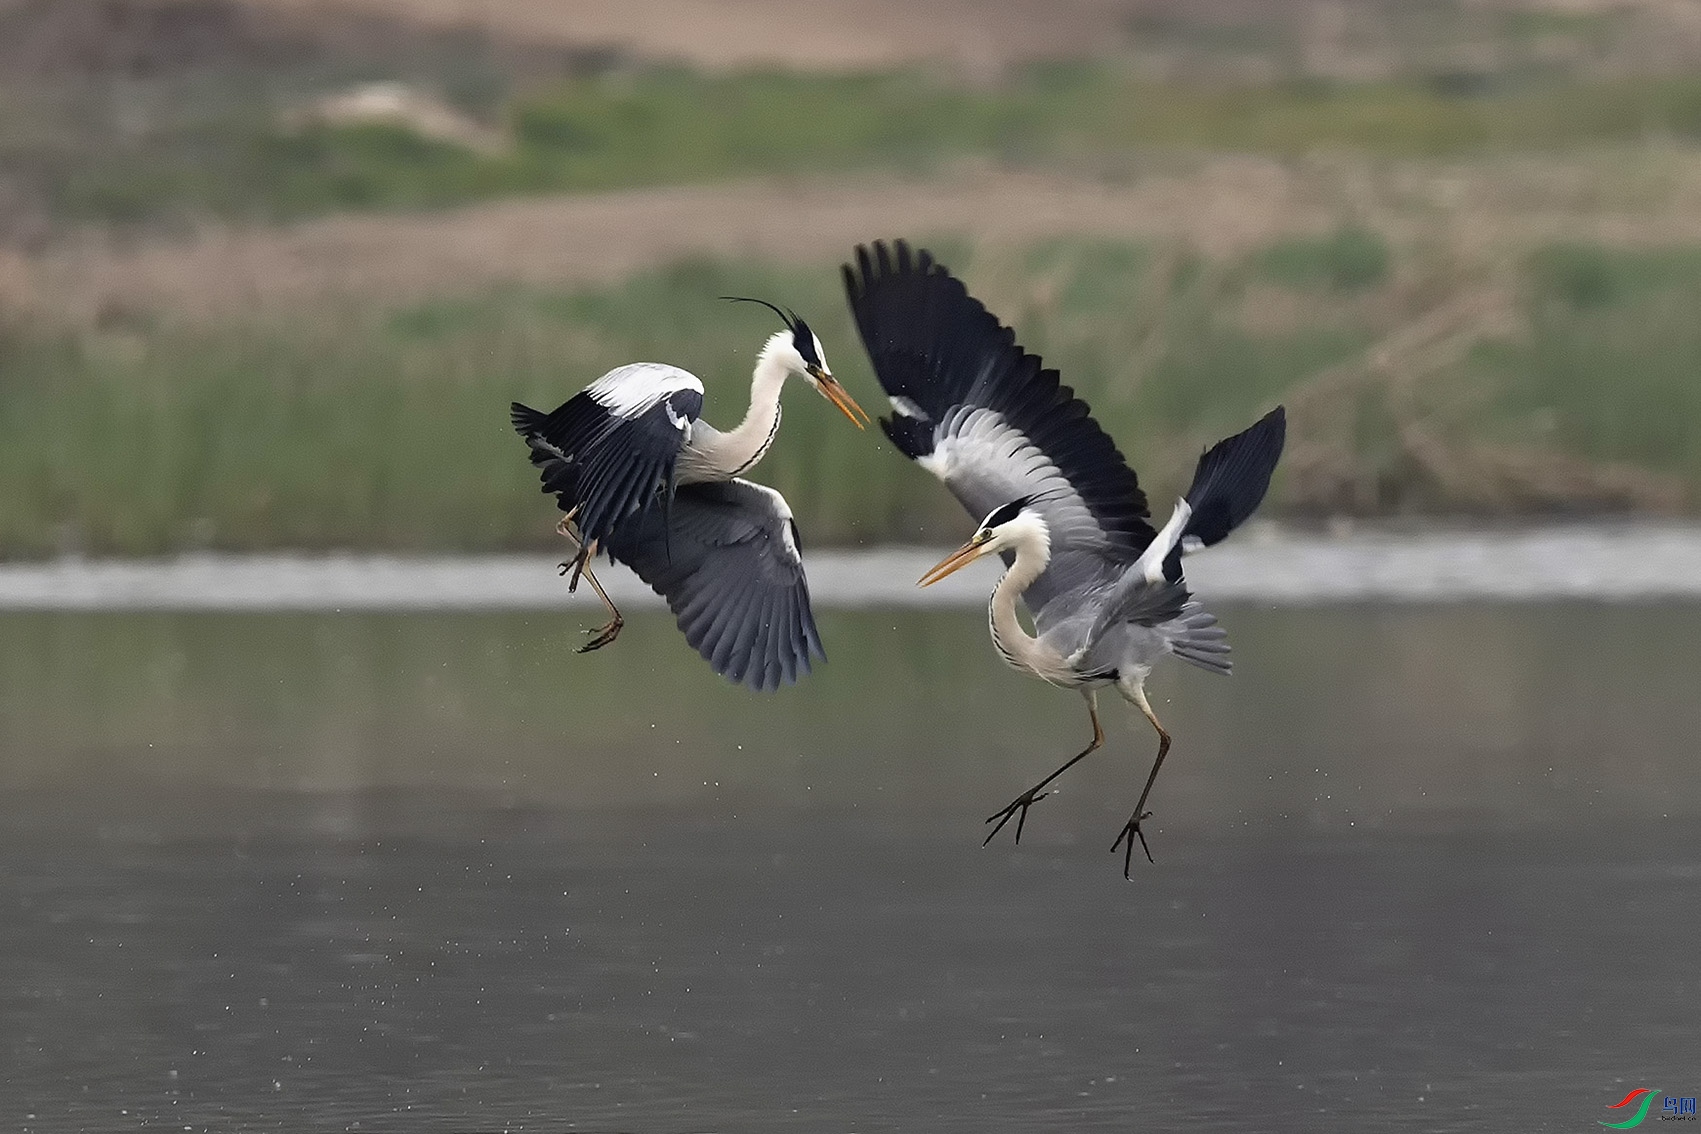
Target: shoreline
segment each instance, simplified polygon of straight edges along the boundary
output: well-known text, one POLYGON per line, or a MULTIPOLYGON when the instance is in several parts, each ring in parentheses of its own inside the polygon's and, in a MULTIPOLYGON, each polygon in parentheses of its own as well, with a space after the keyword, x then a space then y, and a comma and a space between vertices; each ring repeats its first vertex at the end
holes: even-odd
MULTIPOLYGON (((1341 535, 1252 524, 1225 544, 1187 558, 1189 585, 1206 604, 1249 602, 1276 605, 1401 602, 1701 599, 1701 525, 1619 522, 1507 529, 1357 529, 1341 535)), ((241 554, 195 553, 155 560, 62 558, 48 561, 0 564, 0 611, 441 611, 554 610, 599 605, 587 587, 570 596, 555 570, 559 556, 536 553, 489 555, 241 554)), ((821 609, 981 607, 1000 571, 994 562, 980 563, 924 591, 914 581, 950 549, 891 545, 867 550, 829 549, 805 554, 813 601, 821 609)), ((628 571, 603 565, 598 572, 616 602, 635 610, 660 608, 662 601, 628 571)))

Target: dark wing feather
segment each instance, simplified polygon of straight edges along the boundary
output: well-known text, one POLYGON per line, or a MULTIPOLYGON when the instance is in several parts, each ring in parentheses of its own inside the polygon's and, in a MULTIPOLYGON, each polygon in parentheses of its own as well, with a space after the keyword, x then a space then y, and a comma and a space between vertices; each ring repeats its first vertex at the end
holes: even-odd
POLYGON ((1192 512, 1163 560, 1163 581, 1149 581, 1138 563, 1132 566, 1103 595, 1082 647, 1090 651, 1112 627, 1128 622, 1151 626, 1182 618, 1170 641, 1178 653, 1189 650, 1188 660, 1226 671, 1226 659, 1221 667, 1199 660, 1203 656, 1228 650, 1213 618, 1191 603, 1195 616, 1185 617, 1191 601, 1183 582, 1182 561, 1183 541, 1192 540, 1203 546, 1216 545, 1253 513, 1265 495, 1285 442, 1285 408, 1279 405, 1247 429, 1217 443, 1202 454, 1185 498, 1192 512))
POLYGON ((1055 597, 1102 583, 1140 553, 1154 536, 1145 495, 1120 452, 1058 375, 1016 344, 1015 336, 925 250, 913 252, 904 241, 857 248, 855 265, 843 267, 847 297, 873 368, 896 411, 880 423, 898 449, 940 476, 978 522, 996 506, 1031 495, 1052 529, 1052 564, 1029 590, 1025 600, 1038 614, 1055 597))
POLYGON ((636 364, 613 371, 548 414, 518 403, 511 404, 511 421, 531 449, 531 460, 539 469, 544 492, 554 492, 563 511, 578 510, 573 518, 586 542, 601 541, 628 514, 646 510, 672 485, 676 461, 703 406, 701 383, 686 372, 657 364, 636 364))
POLYGON ((603 544, 613 558, 628 565, 667 602, 688 642, 723 676, 762 692, 792 683, 811 670, 811 656, 825 658, 814 621, 806 581, 787 506, 778 492, 737 478, 729 482, 687 484, 677 490, 668 513, 653 509, 629 516, 608 534, 603 544))
MULTIPOLYGON (((1189 547, 1215 545, 1252 515, 1264 498, 1285 444, 1285 408, 1279 405, 1245 430, 1215 444, 1198 458, 1194 478, 1184 498, 1193 511, 1181 536, 1189 547)), ((1165 559, 1165 576, 1173 582, 1182 579, 1181 543, 1165 559)))
POLYGON ((1285 407, 1277 406, 1252 426, 1238 434, 1218 442, 1202 454, 1186 497, 1193 510, 1184 534, 1198 538, 1205 547, 1218 543, 1252 514, 1264 498, 1285 443, 1285 407))

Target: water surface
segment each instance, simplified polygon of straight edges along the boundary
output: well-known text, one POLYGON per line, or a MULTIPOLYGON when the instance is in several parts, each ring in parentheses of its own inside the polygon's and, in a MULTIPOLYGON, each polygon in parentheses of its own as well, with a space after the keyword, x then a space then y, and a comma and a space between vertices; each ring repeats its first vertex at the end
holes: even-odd
POLYGON ((0 630, 0 1129, 844 1131, 1589 1129, 1637 1085, 1694 1095, 1701 830, 1700 606, 1224 608, 1240 668, 1231 680, 1180 670, 1160 676, 1154 701, 1178 742, 1153 801, 1155 866, 1139 862, 1129 883, 1109 850, 1152 756, 1151 731, 1129 711, 1107 713, 1110 742, 1035 809, 1022 844, 979 848, 983 818, 1080 746, 1088 731, 1078 698, 1008 674, 992 655, 979 612, 829 613, 822 628, 833 660, 806 685, 763 699, 714 678, 660 616, 640 615, 610 651, 572 656, 574 615, 4 615, 0 630))
MULTIPOLYGON (((1324 531, 1253 522, 1235 541, 1188 557, 1188 583, 1211 602, 1316 603, 1387 601, 1701 600, 1701 526, 1643 521, 1468 529, 1378 526, 1324 531)), ((76 557, 40 562, 0 563, 0 610, 319 610, 529 610, 601 606, 588 587, 570 595, 553 570, 559 555, 527 554, 464 556, 327 555, 198 553, 162 560, 92 560, 76 557)), ((923 590, 913 582, 972 530, 966 519, 962 527, 940 534, 945 546, 809 549, 805 560, 815 607, 983 607, 1001 566, 986 560, 923 590)), ((626 609, 659 608, 662 601, 624 567, 603 565, 597 569, 617 602, 626 609)))

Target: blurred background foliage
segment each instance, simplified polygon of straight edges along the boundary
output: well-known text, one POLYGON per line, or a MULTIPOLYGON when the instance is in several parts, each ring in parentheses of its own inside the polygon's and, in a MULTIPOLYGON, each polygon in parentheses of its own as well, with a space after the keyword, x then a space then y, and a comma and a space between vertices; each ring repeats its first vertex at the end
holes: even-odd
MULTIPOLYGON (((1199 447, 1280 399, 1292 406, 1295 432, 1273 503, 1286 516, 1684 512, 1701 503, 1701 226, 1701 40, 1648 4, 1128 4, 1118 34, 1070 57, 838 68, 768 64, 721 68, 469 22, 429 25, 396 2, 301 13, 267 0, 10 0, 0 5, 0 523, 0 556, 280 547, 474 550, 550 545, 552 517, 504 420, 510 398, 552 406, 611 366, 640 357, 681 363, 710 384, 710 420, 737 419, 752 355, 771 326, 713 300, 726 292, 774 297, 806 313, 837 370, 869 407, 880 404, 837 290, 838 241, 801 239, 785 257, 685 251, 558 282, 503 277, 495 245, 486 270, 405 290, 188 312, 171 299, 88 297, 75 290, 98 260, 259 230, 316 233, 358 214, 375 226, 433 209, 447 235, 505 198, 603 201, 665 187, 746 182, 782 203, 770 226, 807 225, 782 211, 790 186, 960 183, 1026 172, 1119 190, 1167 179, 1203 202, 1221 187, 1200 171, 1225 158, 1323 185, 1305 210, 1247 195, 1248 235, 1215 243, 1129 221, 1091 234, 997 238, 997 217, 885 235, 927 241, 1085 397, 1156 492, 1173 491, 1199 447)), ((800 389, 762 477, 787 493, 813 541, 950 540, 962 525, 953 505, 872 435, 858 434, 800 389)), ((239 288, 211 273, 194 281, 209 296, 239 288)))

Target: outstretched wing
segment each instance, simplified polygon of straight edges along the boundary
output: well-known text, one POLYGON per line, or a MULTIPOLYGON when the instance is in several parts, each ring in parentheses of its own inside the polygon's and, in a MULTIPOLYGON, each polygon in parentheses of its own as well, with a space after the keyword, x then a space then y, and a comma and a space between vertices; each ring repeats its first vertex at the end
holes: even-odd
POLYGON ((1087 658, 1115 628, 1125 623, 1167 627, 1167 637, 1175 654, 1204 668, 1229 673, 1227 638, 1212 616, 1191 598, 1184 585, 1181 558, 1186 541, 1211 547, 1251 516, 1265 495, 1285 444, 1285 408, 1279 405, 1248 428, 1211 446, 1198 460, 1192 484, 1174 514, 1146 550, 1101 597, 1093 620, 1078 649, 1087 658))
POLYGON ((1030 497, 1050 528, 1052 561, 1023 597, 1038 618, 1047 621, 1046 608, 1060 596, 1080 597, 1115 578, 1154 538, 1145 494, 1120 452, 1058 375, 1016 344, 1014 335, 928 253, 899 242, 857 248, 855 265, 843 267, 847 296, 865 348, 895 411, 880 423, 898 449, 941 478, 977 522, 997 506, 1030 497))
POLYGON ((651 509, 627 519, 608 534, 604 546, 615 559, 625 563, 668 602, 687 641, 723 676, 759 691, 770 691, 811 671, 811 656, 825 658, 812 612, 796 528, 788 505, 777 490, 736 478, 727 482, 687 484, 679 487, 668 513, 651 509))
POLYGON ((615 525, 631 512, 642 511, 672 483, 676 461, 702 409, 704 387, 696 377, 675 366, 638 362, 611 371, 548 415, 519 403, 511 404, 512 423, 531 448, 531 462, 540 468, 543 491, 555 493, 564 512, 579 509, 573 518, 587 542, 604 540, 615 525))

